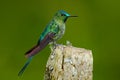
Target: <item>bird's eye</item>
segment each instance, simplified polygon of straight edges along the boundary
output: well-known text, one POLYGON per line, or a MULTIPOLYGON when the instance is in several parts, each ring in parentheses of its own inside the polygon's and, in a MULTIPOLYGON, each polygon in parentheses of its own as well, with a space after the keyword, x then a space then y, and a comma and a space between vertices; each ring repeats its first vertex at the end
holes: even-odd
POLYGON ((61 16, 65 16, 65 14, 61 14, 61 16))

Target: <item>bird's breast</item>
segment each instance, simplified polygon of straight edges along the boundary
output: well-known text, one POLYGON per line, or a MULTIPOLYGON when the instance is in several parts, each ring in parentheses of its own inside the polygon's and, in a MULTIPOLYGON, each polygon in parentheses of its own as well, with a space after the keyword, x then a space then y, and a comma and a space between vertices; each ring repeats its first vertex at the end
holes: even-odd
POLYGON ((64 36, 65 30, 65 25, 63 24, 61 25, 59 25, 59 31, 57 35, 58 40, 59 39, 62 38, 63 34, 64 36))
POLYGON ((64 24, 60 26, 60 31, 62 35, 65 33, 65 24, 64 24))

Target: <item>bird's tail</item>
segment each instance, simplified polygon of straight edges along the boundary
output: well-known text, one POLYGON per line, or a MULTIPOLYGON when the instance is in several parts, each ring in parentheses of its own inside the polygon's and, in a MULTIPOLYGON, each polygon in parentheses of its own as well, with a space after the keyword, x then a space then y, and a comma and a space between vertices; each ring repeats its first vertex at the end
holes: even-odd
POLYGON ((22 76, 23 73, 27 67, 30 63, 33 57, 29 57, 27 61, 22 68, 18 74, 18 76, 22 76))

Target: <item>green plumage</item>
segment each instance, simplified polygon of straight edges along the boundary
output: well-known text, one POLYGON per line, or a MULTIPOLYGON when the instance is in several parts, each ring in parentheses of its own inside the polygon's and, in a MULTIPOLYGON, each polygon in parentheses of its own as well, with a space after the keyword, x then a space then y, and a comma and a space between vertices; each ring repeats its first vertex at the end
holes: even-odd
POLYGON ((65 31, 65 22, 66 22, 66 20, 68 18, 68 16, 64 15, 63 14, 66 14, 69 15, 68 13, 62 11, 58 11, 53 18, 52 21, 46 27, 42 34, 41 34, 39 41, 40 41, 44 39, 44 37, 49 33, 51 33, 52 32, 56 34, 53 39, 54 41, 56 41, 62 37, 65 31), (62 15, 61 15, 62 14, 62 15))
POLYGON ((65 30, 65 24, 66 20, 70 17, 77 17, 75 16, 71 16, 66 12, 62 10, 61 10, 56 13, 51 21, 46 27, 40 36, 40 37, 36 46, 35 46, 31 49, 25 53, 25 54, 28 59, 28 60, 18 74, 20 77, 22 75, 24 71, 27 67, 31 61, 34 55, 35 55, 48 45, 50 43, 54 43, 52 44, 56 43, 57 40, 61 38, 64 34, 65 30))

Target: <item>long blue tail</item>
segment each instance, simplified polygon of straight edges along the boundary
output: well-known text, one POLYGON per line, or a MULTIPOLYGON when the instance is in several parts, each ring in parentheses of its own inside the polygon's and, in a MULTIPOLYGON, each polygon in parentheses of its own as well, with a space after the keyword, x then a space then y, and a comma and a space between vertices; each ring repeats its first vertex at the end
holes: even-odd
POLYGON ((18 76, 22 76, 23 73, 27 67, 30 63, 33 57, 34 56, 30 57, 29 57, 27 61, 23 67, 18 74, 18 76))

